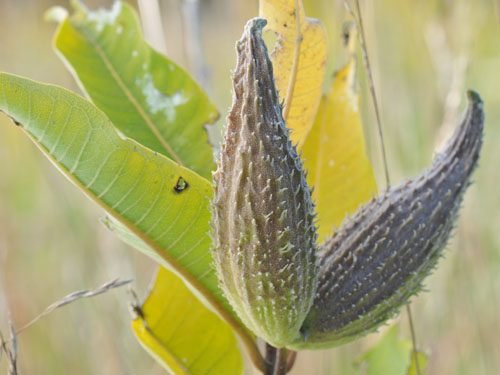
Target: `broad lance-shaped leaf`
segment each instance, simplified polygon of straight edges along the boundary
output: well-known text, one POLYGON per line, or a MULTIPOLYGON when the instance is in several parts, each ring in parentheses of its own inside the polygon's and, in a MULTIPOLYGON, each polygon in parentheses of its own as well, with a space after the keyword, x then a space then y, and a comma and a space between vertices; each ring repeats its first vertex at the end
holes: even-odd
MULTIPOLYGON (((209 225, 210 218, 209 199, 213 193, 210 183, 192 171, 151 150, 131 140, 120 137, 107 117, 91 103, 68 91, 54 86, 41 84, 9 74, 0 73, 0 110, 13 118, 56 166, 91 199, 104 208, 111 216, 115 218, 142 250, 148 251, 164 266, 173 270, 184 279, 196 293, 236 329, 240 327, 231 314, 231 310, 219 289, 215 273, 211 268, 209 225)), ((240 333, 246 338, 242 329, 240 333)))
MULTIPOLYGON (((68 19, 66 11, 54 8, 48 12, 49 18, 57 19, 60 23, 54 42, 57 50, 64 61, 69 65, 77 80, 93 101, 112 119, 121 132, 145 146, 189 167, 206 178, 214 167, 211 150, 203 124, 212 123, 217 114, 215 108, 201 88, 183 70, 150 47, 143 38, 135 12, 127 5, 117 1, 110 10, 89 11, 81 2, 73 2, 77 11, 68 19)), ((124 241, 151 256, 160 264, 164 264, 162 258, 125 226, 111 217, 107 217, 103 222, 124 241)), ((143 318, 146 325, 152 319, 159 319, 154 332, 159 339, 162 347, 172 351, 172 340, 162 342, 166 332, 170 332, 170 321, 175 319, 176 313, 170 309, 162 309, 163 318, 145 313, 143 318)), ((148 299, 146 311, 158 311, 155 305, 168 298, 172 291, 160 283, 168 281, 160 272, 148 299)), ((185 323, 176 332, 183 337, 187 335, 185 328, 193 324, 200 315, 207 316, 214 314, 200 304, 196 314, 183 317, 185 323)), ((176 298, 187 303, 194 298, 188 288, 179 288, 176 298)), ((189 333, 193 340, 203 341, 211 334, 206 330, 198 330, 197 336, 189 333)), ((213 273, 208 257, 199 263, 209 273, 213 273)), ((226 351, 227 356, 240 355, 238 346, 234 345, 231 350, 226 351)), ((218 289, 217 296, 228 310, 232 311, 218 289)), ((185 352, 182 358, 189 362, 193 357, 185 352)), ((138 335, 139 340, 145 340, 144 345, 148 346, 147 336, 138 335)), ((209 253, 209 242, 205 242, 205 251, 209 253)))
POLYGON ((215 314, 205 308, 201 302, 191 293, 177 276, 164 268, 160 267, 155 283, 148 297, 140 307, 136 307, 138 315, 132 324, 134 330, 142 345, 169 370, 170 374, 181 375, 218 375, 225 374, 238 375, 243 373, 243 363, 234 334, 232 329, 215 314))
POLYGON ((308 182, 310 186, 314 186, 313 197, 318 215, 318 226, 319 243, 322 243, 327 236, 331 235, 333 226, 340 227, 347 214, 351 215, 358 209, 361 204, 368 202, 377 191, 376 183, 371 164, 366 154, 362 123, 359 108, 359 99, 358 94, 355 90, 355 60, 351 59, 349 63, 335 74, 335 79, 327 95, 323 97, 313 126, 302 148, 302 157, 305 161, 304 166, 308 171, 308 182))
MULTIPOLYGON (((106 115, 115 121, 113 125, 127 136, 147 147, 193 169, 197 173, 207 175, 213 168, 214 164, 211 157, 211 148, 207 141, 206 133, 202 127, 204 123, 209 123, 216 115, 215 108, 201 88, 180 68, 150 47, 143 38, 135 12, 126 4, 116 1, 110 10, 89 11, 80 1, 72 1, 76 11, 69 19, 58 7, 49 11, 49 17, 57 18, 62 22, 55 36, 55 45, 65 61, 69 64, 83 88, 106 115), (155 80, 146 85, 138 84, 137 77, 148 76, 155 80), (175 104, 172 98, 179 94, 186 94, 182 104, 175 104), (173 158, 161 144, 172 141, 167 147, 172 149, 177 156, 173 158), (124 60, 127 55, 133 56, 124 60)), ((151 251, 147 245, 125 227, 109 217, 106 224, 128 243, 149 254, 158 262, 163 263, 158 254, 151 251)), ((209 257, 206 257, 204 267, 210 272, 209 257)), ((207 254, 209 251, 209 242, 205 242, 207 254)))
MULTIPOLYGON (((218 115, 216 109, 200 86, 181 68, 150 47, 143 38, 138 19, 132 8, 121 1, 116 1, 110 10, 89 11, 80 1, 72 0, 76 12, 70 17, 56 17, 61 23, 54 40, 55 46, 60 55, 74 73, 82 88, 99 108, 103 110, 117 128, 126 136, 164 155, 208 179, 215 168, 207 134, 203 128, 204 124, 213 123, 218 115)), ((61 13, 52 11, 49 15, 61 13)))
POLYGON ((228 125, 217 171, 214 175, 214 185, 215 195, 212 204, 212 217, 214 262, 225 294, 244 323, 256 334, 274 346, 281 347, 291 342, 298 334, 299 329, 310 307, 316 287, 316 237, 314 219, 314 207, 299 157, 288 136, 273 78, 273 69, 260 33, 267 21, 257 18, 247 22, 242 38, 237 44, 238 61, 233 79, 233 105, 228 117, 228 125))
POLYGON ((443 151, 435 156, 432 166, 418 177, 389 190, 358 210, 352 218, 345 221, 340 230, 327 240, 319 250, 320 267, 317 293, 312 308, 301 329, 302 336, 288 347, 296 349, 313 349, 330 347, 347 342, 374 330, 381 324, 396 313, 401 305, 408 302, 409 297, 420 290, 422 280, 428 275, 440 257, 455 223, 464 193, 469 185, 470 176, 476 166, 481 147, 484 117, 482 101, 477 93, 468 91, 468 107, 461 123, 443 151))
POLYGON ((302 144, 313 124, 322 94, 322 86, 326 69, 327 53, 328 47, 326 31, 320 21, 305 16, 302 0, 298 1, 299 7, 298 11, 299 15, 300 32, 302 39, 298 41, 296 11, 296 0, 259 0, 259 16, 268 21, 267 29, 275 33, 277 37, 276 47, 271 54, 271 60, 274 67, 276 83, 282 101, 286 101, 291 79, 294 85, 289 113, 286 119, 287 127, 293 130, 290 136, 293 142, 302 144), (295 48, 299 42, 299 49, 295 48), (294 72, 294 64, 296 64, 296 69, 294 72))
MULTIPOLYGON (((72 1, 76 11, 69 19, 65 12, 56 7, 48 12, 50 18, 57 18, 61 23, 55 38, 55 46, 92 100, 114 121, 113 125, 130 138, 153 150, 189 167, 199 174, 208 175, 214 166, 211 148, 207 141, 206 133, 202 127, 216 116, 215 108, 201 88, 180 68, 152 49, 143 39, 136 14, 128 5, 116 1, 110 10, 89 11, 80 1, 72 1), (180 94, 185 95, 183 102, 175 104, 173 98, 180 94), (152 81, 144 85, 137 77, 150 77, 152 81), (173 157, 163 145, 166 141, 177 157, 173 157)), ((132 232, 111 217, 105 223, 128 243, 151 256, 162 264, 161 257, 132 232)), ((208 273, 204 281, 214 279, 211 273, 208 238, 202 238, 199 253, 204 244, 207 255, 196 265, 208 273)), ((170 211, 169 216, 184 215, 181 211, 170 211)), ((219 298, 224 299, 213 282, 211 290, 216 290, 219 298)), ((202 217, 210 215, 204 211, 200 212, 202 217)))

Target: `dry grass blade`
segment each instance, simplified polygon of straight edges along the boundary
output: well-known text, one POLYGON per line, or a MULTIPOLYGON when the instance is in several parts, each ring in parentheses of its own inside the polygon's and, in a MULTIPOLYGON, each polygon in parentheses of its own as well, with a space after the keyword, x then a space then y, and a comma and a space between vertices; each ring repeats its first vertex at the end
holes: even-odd
POLYGON ((2 352, 4 352, 8 363, 8 375, 18 375, 17 368, 17 340, 14 328, 12 323, 9 318, 9 322, 11 329, 11 336, 10 343, 11 341, 10 349, 7 342, 4 338, 2 333, 0 330, 0 361, 2 357, 2 352))
POLYGON ((14 325, 12 320, 9 316, 9 322, 11 337, 11 351, 10 349, 11 365, 12 369, 9 369, 9 374, 13 374, 17 373, 17 354, 18 348, 17 341, 17 337, 14 325))
POLYGON ((17 334, 19 334, 56 309, 66 305, 75 301, 79 299, 91 297, 99 295, 109 291, 116 288, 126 285, 132 282, 132 279, 126 280, 121 280, 115 279, 115 280, 108 282, 96 289, 92 290, 87 290, 77 291, 70 294, 66 296, 62 299, 53 303, 45 309, 42 313, 37 316, 32 320, 17 331, 17 334))

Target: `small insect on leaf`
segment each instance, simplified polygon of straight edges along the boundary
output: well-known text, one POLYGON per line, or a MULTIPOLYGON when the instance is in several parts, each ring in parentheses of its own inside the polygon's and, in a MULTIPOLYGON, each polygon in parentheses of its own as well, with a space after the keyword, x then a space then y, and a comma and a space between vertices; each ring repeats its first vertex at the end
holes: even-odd
POLYGON ((187 189, 189 185, 188 184, 186 180, 181 176, 180 176, 175 186, 174 185, 174 190, 178 193, 179 193, 187 189))

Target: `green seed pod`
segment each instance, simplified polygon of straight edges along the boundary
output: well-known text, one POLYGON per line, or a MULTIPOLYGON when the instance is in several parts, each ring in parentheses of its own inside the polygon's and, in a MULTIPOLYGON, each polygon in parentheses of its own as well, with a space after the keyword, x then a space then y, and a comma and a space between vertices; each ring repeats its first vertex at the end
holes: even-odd
POLYGON ((317 349, 335 346, 353 340, 374 330, 396 313, 403 304, 407 303, 410 297, 421 289, 421 282, 431 271, 440 257, 455 223, 464 194, 470 183, 469 179, 477 164, 481 147, 484 117, 482 101, 477 93, 470 91, 468 95, 468 107, 461 123, 443 151, 435 157, 432 166, 419 176, 387 191, 357 211, 352 218, 346 220, 338 232, 326 241, 318 253, 320 266, 317 294, 312 308, 301 329, 303 336, 288 347, 295 349, 317 349))
POLYGON ((212 203, 212 221, 213 255, 221 286, 226 296, 242 321, 257 335, 276 347, 283 347, 295 339, 313 301, 317 283, 316 236, 314 207, 299 156, 289 138, 274 82, 272 65, 261 35, 266 20, 255 18, 247 23, 242 37, 236 46, 238 59, 233 79, 233 105, 228 117, 228 125, 217 171, 214 175, 215 196, 212 203))

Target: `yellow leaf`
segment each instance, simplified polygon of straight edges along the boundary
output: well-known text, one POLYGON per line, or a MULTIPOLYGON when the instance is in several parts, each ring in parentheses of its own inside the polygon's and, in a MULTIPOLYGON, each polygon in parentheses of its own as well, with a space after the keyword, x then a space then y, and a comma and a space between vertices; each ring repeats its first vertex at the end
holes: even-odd
POLYGON ((237 375, 243 373, 243 366, 242 357, 233 330, 214 313, 209 310, 199 301, 176 275, 162 267, 160 267, 155 283, 148 297, 140 309, 138 316, 132 323, 132 327, 139 340, 149 353, 163 365, 171 374, 180 375, 209 375, 232 374, 237 375))
POLYGON ((416 359, 413 351, 413 349, 410 353, 411 357, 410 365, 408 369, 407 375, 424 375, 426 372, 427 367, 429 358, 425 353, 418 351, 417 350, 417 354, 416 359), (417 367, 417 360, 418 362, 418 370, 417 367))
POLYGON ((346 215, 350 215, 358 209, 359 205, 368 201, 377 191, 376 183, 370 161, 366 155, 364 138, 359 108, 359 99, 355 89, 355 61, 353 60, 336 73, 334 82, 327 95, 322 98, 319 110, 313 126, 302 148, 302 156, 305 161, 305 166, 308 170, 308 182, 310 186, 314 186, 313 198, 316 202, 319 221, 319 242, 323 241, 326 236, 331 235, 333 226, 339 227, 346 215))
POLYGON ((296 23, 296 0, 260 0, 259 15, 268 21, 267 29, 277 34, 276 46, 271 55, 277 88, 280 93, 280 99, 286 102, 286 97, 291 78, 295 79, 293 93, 291 97, 289 112, 285 118, 288 128, 292 129, 291 137, 292 141, 302 143, 312 126, 322 94, 322 85, 325 73, 327 56, 327 37, 325 29, 319 20, 305 17, 302 0, 297 1, 300 15, 299 20, 302 41, 299 46, 298 61, 295 56, 297 36, 296 23), (295 78, 292 73, 295 59, 298 64, 295 78))

